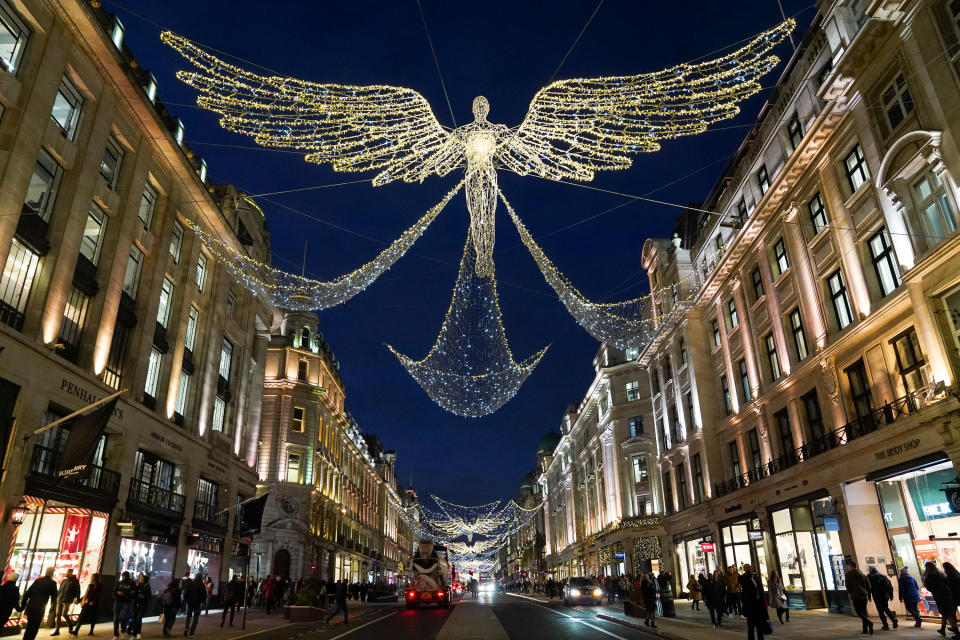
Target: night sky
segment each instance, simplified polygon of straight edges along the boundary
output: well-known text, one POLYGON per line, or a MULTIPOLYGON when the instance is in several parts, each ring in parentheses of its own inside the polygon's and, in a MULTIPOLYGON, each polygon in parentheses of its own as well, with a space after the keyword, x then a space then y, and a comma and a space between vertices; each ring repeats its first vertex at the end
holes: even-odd
MULTIPOLYGON (((594 375, 591 362, 598 344, 576 324, 547 285, 500 205, 495 260, 505 328, 518 362, 548 343, 553 345, 516 397, 495 414, 478 419, 456 417, 435 405, 383 345, 389 343, 416 360, 424 356, 433 343, 448 306, 469 221, 464 198, 458 195, 405 257, 371 287, 345 304, 320 313, 320 327, 341 364, 349 409, 364 431, 377 433, 387 448, 397 449, 399 482, 406 486, 411 478, 422 499, 432 492, 462 505, 515 496, 521 477, 535 466, 535 447, 545 432, 558 429, 567 404, 579 402, 594 375)), ((257 148, 247 137, 220 130, 216 116, 194 106, 196 93, 173 76, 189 64, 159 41, 160 29, 170 29, 196 41, 294 77, 317 82, 408 86, 425 95, 442 125, 453 126, 415 0, 308 2, 302 0, 173 2, 166 0, 103 1, 104 9, 117 13, 126 27, 127 42, 141 64, 158 78, 160 99, 185 122, 187 143, 208 162, 211 181, 232 183, 248 193, 257 194, 371 178, 373 174, 341 173, 303 161, 300 153, 257 148)), ((471 121, 471 99, 482 94, 491 102, 490 122, 519 125, 535 92, 547 82, 595 8, 595 1, 490 0, 486 2, 421 0, 458 126, 471 121)), ((589 299, 611 301, 644 295, 648 286, 638 258, 646 237, 667 237, 679 210, 531 177, 500 173, 500 186, 548 256, 589 299)), ((256 198, 266 211, 275 266, 299 273, 306 239, 306 274, 326 281, 367 262, 433 205, 461 178, 454 174, 417 184, 394 183, 374 189, 370 182, 256 198)), ((710 54, 777 24, 782 19, 776 0, 674 2, 605 1, 555 79, 650 72, 710 54)), ((703 199, 746 134, 767 91, 743 104, 742 114, 702 135, 664 142, 660 153, 639 155, 628 171, 599 173, 590 185, 682 204, 703 199)), ((797 41, 815 13, 810 0, 783 0, 785 13, 798 18, 797 41)), ((765 78, 765 88, 775 83, 782 66, 765 78)), ((777 51, 784 60, 791 54, 786 42, 777 51)))

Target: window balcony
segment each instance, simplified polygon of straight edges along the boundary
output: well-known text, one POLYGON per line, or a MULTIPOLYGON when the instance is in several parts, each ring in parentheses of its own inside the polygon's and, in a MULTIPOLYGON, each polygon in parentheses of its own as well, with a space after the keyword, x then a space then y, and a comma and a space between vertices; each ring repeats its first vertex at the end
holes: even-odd
POLYGON ((136 478, 132 478, 127 502, 130 507, 160 513, 167 516, 178 518, 182 518, 185 508, 185 496, 140 480, 136 478))
POLYGON ((14 307, 0 300, 0 323, 7 325, 18 331, 22 330, 24 319, 24 314, 19 311, 14 307))
MULTIPOLYGON (((79 474, 64 477, 57 482, 56 486, 66 485, 106 496, 116 496, 119 490, 121 474, 98 465, 90 464, 79 474)), ((38 445, 34 445, 29 471, 30 475, 44 479, 58 480, 57 471, 60 454, 58 450, 38 445)))
POLYGON ((194 515, 195 520, 221 527, 226 527, 228 517, 228 513, 216 505, 197 501, 195 504, 194 515))

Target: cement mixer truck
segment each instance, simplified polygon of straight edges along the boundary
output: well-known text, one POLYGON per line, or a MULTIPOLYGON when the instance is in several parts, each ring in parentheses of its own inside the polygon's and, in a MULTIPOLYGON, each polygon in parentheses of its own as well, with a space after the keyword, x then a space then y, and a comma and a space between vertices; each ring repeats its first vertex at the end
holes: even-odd
POLYGON ((410 559, 410 581, 405 593, 406 607, 410 609, 418 608, 423 605, 436 603, 439 608, 448 608, 451 600, 450 579, 450 565, 446 547, 429 540, 420 540, 417 549, 410 559))

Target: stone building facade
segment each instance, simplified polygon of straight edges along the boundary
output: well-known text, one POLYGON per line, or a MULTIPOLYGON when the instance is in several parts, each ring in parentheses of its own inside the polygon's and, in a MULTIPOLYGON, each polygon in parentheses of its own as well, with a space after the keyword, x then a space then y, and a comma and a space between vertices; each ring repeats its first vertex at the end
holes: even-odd
POLYGON ((262 211, 235 188, 209 184, 205 164, 184 141, 182 124, 158 101, 154 77, 142 69, 123 40, 123 25, 90 2, 0 1, 0 6, 0 150, 0 410, 4 461, 0 500, 4 515, 0 533, 0 548, 11 550, 6 567, 19 573, 21 588, 53 565, 58 579, 72 567, 84 586, 95 572, 103 573, 106 595, 119 571, 150 572, 154 593, 186 572, 209 574, 218 584, 241 568, 245 545, 233 531, 243 528, 232 505, 256 493, 257 477, 253 467, 258 438, 261 383, 274 308, 236 284, 191 230, 197 225, 232 249, 264 261, 270 258, 262 211), (85 474, 56 483, 57 464, 69 428, 58 427, 25 439, 33 430, 119 390, 125 389, 85 474))
POLYGON ((915 0, 893 3, 824 1, 746 140, 704 204, 685 213, 674 240, 648 240, 642 255, 656 298, 657 337, 639 358, 648 371, 656 421, 667 536, 666 564, 679 576, 744 562, 757 566, 765 582, 774 569, 782 574, 793 607, 848 608, 842 568, 846 556, 890 574, 905 566, 916 576, 925 561, 956 561, 960 547, 955 538, 959 504, 948 494, 960 456, 960 418, 957 388, 960 366, 960 246, 958 204, 960 97, 960 14, 953 2, 915 0))
POLYGON ((587 575, 618 575, 658 566, 660 525, 659 475, 654 473, 657 453, 650 400, 643 390, 648 387, 646 370, 638 366, 636 349, 624 352, 603 343, 596 353, 593 364, 596 375, 581 404, 569 406, 563 418, 560 435, 545 437, 538 448, 538 481, 543 502, 546 572, 556 579, 587 575))

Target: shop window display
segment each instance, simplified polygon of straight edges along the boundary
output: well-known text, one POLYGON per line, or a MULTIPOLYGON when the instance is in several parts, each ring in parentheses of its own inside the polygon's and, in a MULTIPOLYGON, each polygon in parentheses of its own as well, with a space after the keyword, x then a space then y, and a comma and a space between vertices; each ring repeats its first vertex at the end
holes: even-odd
POLYGON ((131 538, 122 538, 120 542, 119 560, 117 572, 129 571, 133 577, 145 572, 150 572, 150 584, 152 593, 156 595, 160 594, 174 576, 176 548, 172 546, 151 542, 142 541, 131 538))

